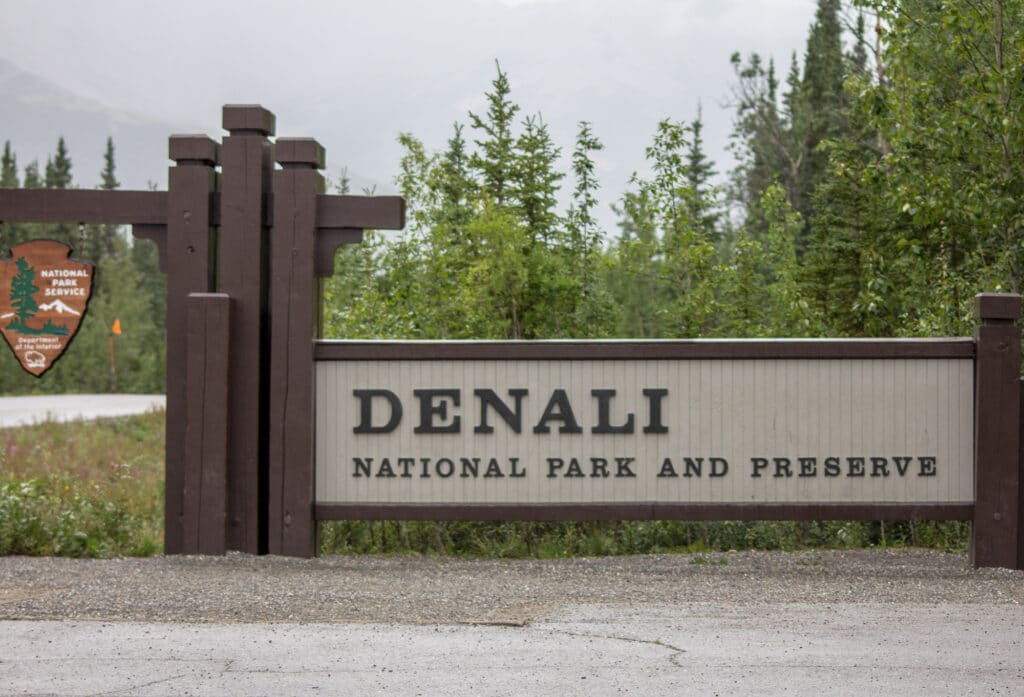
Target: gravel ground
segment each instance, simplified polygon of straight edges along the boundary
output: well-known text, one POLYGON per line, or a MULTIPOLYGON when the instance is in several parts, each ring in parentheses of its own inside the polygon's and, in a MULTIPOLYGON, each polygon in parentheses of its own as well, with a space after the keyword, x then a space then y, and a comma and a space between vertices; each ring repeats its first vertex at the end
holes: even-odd
POLYGON ((965 556, 918 550, 861 550, 793 553, 752 552, 692 555, 661 555, 553 560, 475 560, 411 557, 331 557, 311 560, 231 554, 226 557, 160 557, 141 559, 84 560, 14 557, 0 558, 0 619, 190 622, 284 622, 438 624, 523 624, 566 605, 631 605, 713 603, 746 606, 772 604, 955 604, 1024 605, 1024 572, 1001 569, 972 569, 965 556))

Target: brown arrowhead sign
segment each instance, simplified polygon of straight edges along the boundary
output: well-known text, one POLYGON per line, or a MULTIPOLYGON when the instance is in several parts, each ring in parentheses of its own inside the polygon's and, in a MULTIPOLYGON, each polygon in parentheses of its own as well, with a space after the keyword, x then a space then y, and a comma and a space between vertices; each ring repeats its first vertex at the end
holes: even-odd
POLYGON ((70 259, 71 247, 52 240, 33 240, 11 248, 11 259, 0 260, 0 331, 25 370, 38 377, 48 370, 66 349, 81 324, 91 294, 94 266, 89 263, 70 259))

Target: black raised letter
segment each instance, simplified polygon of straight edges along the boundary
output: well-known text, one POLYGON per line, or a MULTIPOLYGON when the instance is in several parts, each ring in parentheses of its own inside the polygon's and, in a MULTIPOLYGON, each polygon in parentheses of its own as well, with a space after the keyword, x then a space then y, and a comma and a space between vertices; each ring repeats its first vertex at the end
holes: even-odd
POLYGON ((480 422, 474 429, 474 433, 493 433, 494 428, 487 423, 487 410, 489 405, 510 427, 515 434, 521 433, 521 408, 522 398, 529 393, 526 389, 520 388, 508 390, 509 395, 515 399, 515 408, 513 412, 492 389, 474 389, 474 395, 478 397, 480 402, 480 422))
POLYGON ((668 433, 668 428, 662 423, 661 400, 668 395, 668 390, 663 388, 646 388, 641 392, 648 398, 649 404, 649 416, 648 423, 643 429, 643 433, 668 433))
POLYGON ((439 425, 434 424, 435 415, 446 421, 448 416, 447 411, 448 402, 443 399, 435 404, 434 397, 448 398, 454 407, 458 407, 460 403, 460 389, 416 389, 413 394, 420 400, 420 425, 414 428, 414 433, 458 433, 460 428, 461 420, 459 415, 453 416, 450 423, 439 425))
POLYGON ((555 389, 552 393, 551 397, 540 420, 533 429, 533 433, 550 433, 550 427, 546 425, 548 421, 555 420, 563 422, 559 429, 559 433, 582 433, 582 429, 576 420, 567 395, 564 389, 555 389))
POLYGON ((612 426, 610 422, 610 404, 611 400, 616 394, 616 390, 612 389, 592 389, 591 394, 598 399, 598 424, 592 427, 592 433, 598 434, 613 433, 634 433, 634 413, 628 413, 624 424, 617 426, 612 426))
POLYGON ((402 415, 402 406, 398 396, 389 390, 383 389, 364 389, 362 390, 353 390, 353 395, 360 400, 360 424, 353 429, 353 433, 388 433, 394 430, 400 422, 402 415), (391 411, 388 421, 382 426, 372 426, 372 401, 373 397, 384 397, 389 403, 391 411))

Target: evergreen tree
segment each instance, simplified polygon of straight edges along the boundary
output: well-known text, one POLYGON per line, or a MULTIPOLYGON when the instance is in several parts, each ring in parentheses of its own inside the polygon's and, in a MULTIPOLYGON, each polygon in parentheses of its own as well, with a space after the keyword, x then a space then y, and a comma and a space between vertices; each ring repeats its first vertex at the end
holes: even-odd
POLYGON ((707 234, 718 237, 717 227, 722 215, 719 208, 718 195, 711 182, 716 173, 713 164, 707 157, 703 148, 703 129, 702 110, 699 105, 697 117, 690 125, 690 141, 686 156, 684 171, 688 185, 694 196, 688 201, 690 218, 699 224, 707 234))
POLYGON ((474 141, 480 149, 480 153, 473 153, 469 165, 481 173, 483 191, 500 206, 508 202, 511 193, 509 189, 514 178, 516 161, 514 149, 515 139, 512 130, 515 116, 520 107, 509 100, 510 88, 507 74, 502 71, 499 63, 495 61, 497 76, 492 83, 493 91, 486 94, 488 109, 483 118, 469 111, 470 123, 474 129, 481 132, 481 139, 474 141))
POLYGON ((112 190, 117 189, 121 186, 115 175, 115 151, 112 138, 108 136, 104 153, 104 167, 101 173, 101 182, 99 188, 105 190, 112 190))
POLYGON ((585 265, 576 271, 588 284, 592 280, 591 255, 598 250, 602 235, 593 212, 597 205, 597 192, 599 185, 594 172, 595 166, 592 154, 603 149, 603 144, 593 133, 591 124, 585 120, 578 123, 578 129, 572 159, 572 167, 575 180, 572 202, 566 221, 566 227, 569 234, 569 244, 574 249, 574 258, 587 261, 585 265))
POLYGON ((515 153, 514 180, 510 189, 533 245, 539 241, 548 245, 552 245, 558 218, 556 211, 556 196, 563 174, 554 169, 561 150, 553 144, 546 125, 539 116, 526 118, 523 124, 524 130, 516 142, 515 153))
POLYGON ((843 52, 842 31, 840 20, 840 0, 819 0, 814 23, 810 29, 799 92, 794 101, 794 123, 800 139, 802 160, 797 185, 799 194, 793 201, 798 211, 813 223, 814 210, 812 194, 815 188, 823 179, 828 166, 828 155, 820 146, 824 141, 848 135, 849 129, 846 98, 844 90, 847 62, 843 52))
POLYGON ((447 143, 447 147, 441 158, 437 171, 437 187, 439 194, 439 214, 437 222, 448 231, 447 236, 452 244, 461 245, 466 243, 466 235, 465 228, 474 215, 474 199, 477 186, 470 173, 470 164, 463 132, 464 126, 457 122, 453 125, 453 134, 447 143))
POLYGON ((43 188, 43 181, 40 175, 40 171, 38 161, 34 160, 26 165, 24 172, 23 187, 28 189, 43 188))
POLYGON ((38 306, 34 298, 35 293, 39 292, 39 287, 34 284, 35 278, 35 272, 34 267, 29 266, 28 262, 23 257, 17 259, 16 264, 19 273, 12 279, 10 303, 15 312, 15 316, 8 325, 9 328, 24 332, 30 331, 27 322, 35 316, 38 306))
MULTIPOLYGON (((2 158, 0 162, 0 188, 18 188, 19 184, 16 155, 11 150, 10 141, 5 141, 2 158)), ((6 255, 12 246, 24 241, 24 232, 21 225, 10 223, 0 223, 0 255, 6 255)))
MULTIPOLYGON (((93 224, 86 227, 76 252, 79 256, 101 266, 105 260, 123 255, 126 250, 126 242, 117 225, 104 224, 100 225, 93 224)), ((112 138, 108 137, 104 153, 104 167, 100 175, 100 190, 116 190, 120 185, 116 177, 115 152, 112 138)), ((105 289, 103 277, 99 275, 94 292, 103 293, 105 289)))
POLYGON ((47 159, 44 184, 46 188, 66 189, 71 187, 72 179, 71 171, 72 164, 64 138, 60 137, 57 144, 57 150, 53 157, 47 159))
POLYGON ((10 141, 5 141, 2 159, 0 162, 0 188, 18 188, 19 184, 18 180, 17 161, 16 155, 11 151, 10 141))
MULTIPOLYGON (((43 186, 50 189, 63 189, 70 188, 72 183, 72 164, 64 138, 59 137, 55 154, 47 159, 45 167, 43 186)), ((81 244, 81 234, 68 224, 58 224, 39 228, 32 234, 44 235, 53 239, 69 244, 74 250, 79 251, 81 244)), ((26 188, 28 188, 27 178, 26 173, 26 188)))

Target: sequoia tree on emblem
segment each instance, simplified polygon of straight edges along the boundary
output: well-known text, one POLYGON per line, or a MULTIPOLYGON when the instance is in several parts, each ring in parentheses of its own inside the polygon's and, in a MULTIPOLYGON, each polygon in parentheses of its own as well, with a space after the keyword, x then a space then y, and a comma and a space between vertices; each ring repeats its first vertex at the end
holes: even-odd
POLYGON ((94 266, 89 263, 70 259, 71 247, 52 240, 33 240, 11 248, 11 259, 0 260, 0 331, 25 370, 39 378, 63 353, 79 328, 91 294, 94 266))

